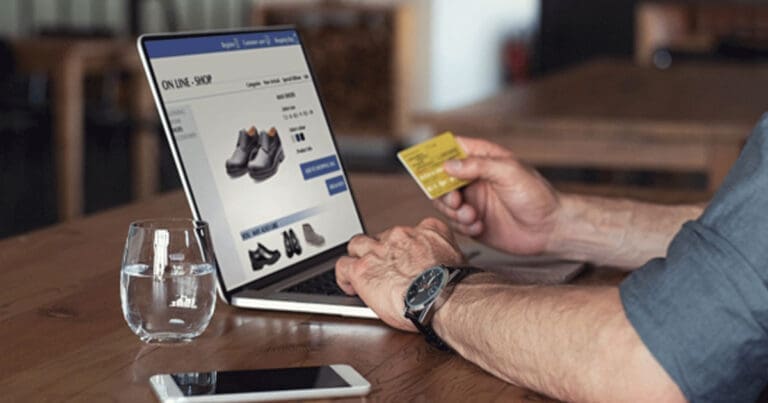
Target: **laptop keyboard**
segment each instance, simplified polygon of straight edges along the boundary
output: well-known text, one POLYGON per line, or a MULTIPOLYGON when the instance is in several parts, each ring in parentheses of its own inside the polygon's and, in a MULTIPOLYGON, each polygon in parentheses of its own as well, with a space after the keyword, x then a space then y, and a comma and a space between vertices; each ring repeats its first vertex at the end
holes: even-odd
POLYGON ((333 270, 329 270, 327 271, 296 284, 282 291, 285 292, 293 293, 316 294, 336 296, 344 296, 346 295, 338 286, 336 282, 335 271, 333 270))

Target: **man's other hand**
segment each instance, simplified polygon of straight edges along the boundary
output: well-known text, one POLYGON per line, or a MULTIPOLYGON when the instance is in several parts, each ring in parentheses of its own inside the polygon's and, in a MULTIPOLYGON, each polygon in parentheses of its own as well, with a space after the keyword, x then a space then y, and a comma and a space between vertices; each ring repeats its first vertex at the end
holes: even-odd
POLYGON ((444 167, 449 175, 472 182, 462 190, 451 192, 434 201, 435 207, 448 218, 450 226, 459 233, 472 237, 486 244, 510 253, 521 254, 537 254, 546 252, 547 244, 556 226, 557 214, 560 207, 560 196, 540 174, 515 158, 511 151, 487 141, 457 136, 457 140, 467 153, 467 159, 447 161, 444 167))
POLYGON ((384 322, 398 329, 409 331, 416 331, 412 323, 404 317, 404 296, 407 288, 413 279, 425 269, 437 264, 457 265, 464 262, 464 258, 453 238, 450 229, 442 222, 433 218, 427 218, 415 227, 394 227, 381 233, 374 237, 359 235, 352 238, 348 245, 348 254, 337 261, 335 269, 338 285, 349 295, 357 295, 370 307, 375 311, 384 322))

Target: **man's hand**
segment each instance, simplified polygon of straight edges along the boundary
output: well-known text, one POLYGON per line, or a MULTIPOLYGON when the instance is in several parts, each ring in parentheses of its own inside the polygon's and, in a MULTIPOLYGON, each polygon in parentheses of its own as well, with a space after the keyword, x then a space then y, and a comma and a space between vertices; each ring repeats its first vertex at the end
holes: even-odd
POLYGON ((409 331, 416 331, 412 323, 404 317, 404 296, 407 288, 414 278, 428 267, 441 263, 451 265, 464 263, 464 258, 455 242, 449 229, 443 222, 433 218, 427 218, 415 227, 394 227, 374 237, 359 235, 352 238, 348 245, 349 256, 341 257, 336 264, 336 274, 338 285, 349 295, 357 295, 370 307, 375 311, 384 322, 398 329, 409 331))
POLYGON ((448 161, 445 165, 446 172, 457 178, 474 181, 463 190, 450 192, 433 203, 449 220, 450 224, 457 232, 475 238, 484 243, 506 252, 520 254, 537 254, 546 252, 547 244, 556 226, 557 214, 560 207, 559 195, 546 180, 534 170, 517 160, 509 150, 484 140, 456 137, 468 155, 467 159, 448 161))

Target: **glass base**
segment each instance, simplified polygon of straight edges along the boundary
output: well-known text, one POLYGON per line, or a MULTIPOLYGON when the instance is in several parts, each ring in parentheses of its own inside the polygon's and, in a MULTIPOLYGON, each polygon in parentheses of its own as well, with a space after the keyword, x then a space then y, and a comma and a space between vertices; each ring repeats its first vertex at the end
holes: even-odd
POLYGON ((151 334, 140 335, 140 339, 146 343, 159 344, 168 344, 187 343, 192 341, 197 335, 184 335, 173 333, 155 333, 151 334))

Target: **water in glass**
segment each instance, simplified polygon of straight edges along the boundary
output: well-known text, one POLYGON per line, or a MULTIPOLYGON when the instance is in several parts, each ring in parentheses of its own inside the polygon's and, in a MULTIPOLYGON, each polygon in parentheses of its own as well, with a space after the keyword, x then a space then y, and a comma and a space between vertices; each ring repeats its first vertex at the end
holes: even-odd
POLYGON ((155 276, 151 267, 145 264, 133 264, 123 268, 121 276, 121 290, 124 316, 131 330, 145 341, 162 341, 189 340, 201 334, 207 327, 212 316, 215 305, 215 276, 213 266, 206 264, 178 266, 165 273, 162 277, 155 276))
POLYGON ((188 341, 203 333, 212 318, 216 300, 215 260, 207 223, 186 219, 136 221, 130 225, 122 264, 120 290, 123 315, 131 330, 146 342, 165 342, 188 341))

